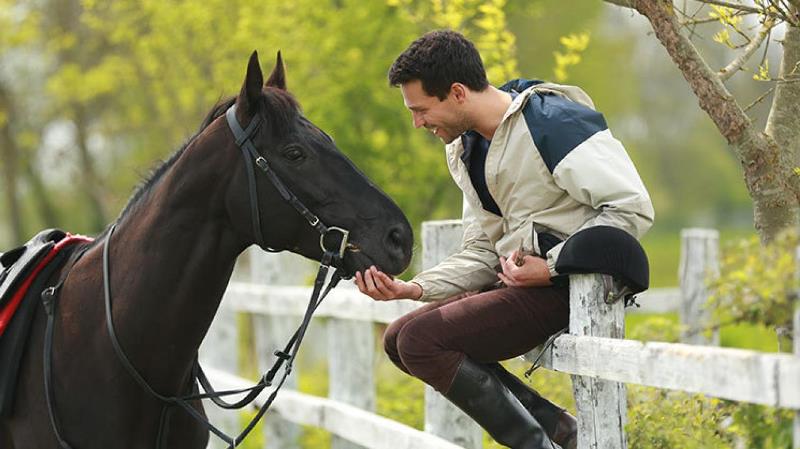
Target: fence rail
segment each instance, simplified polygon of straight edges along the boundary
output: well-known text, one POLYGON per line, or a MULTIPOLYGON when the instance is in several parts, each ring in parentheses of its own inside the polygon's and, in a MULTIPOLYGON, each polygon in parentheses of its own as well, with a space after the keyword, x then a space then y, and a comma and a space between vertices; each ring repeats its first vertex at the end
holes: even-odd
MULTIPOLYGON (((557 338, 541 359, 543 367, 572 375, 579 422, 579 448, 624 449, 627 445, 624 429, 626 413, 625 383, 690 392, 743 402, 800 410, 800 338, 795 338, 795 354, 778 354, 705 346, 624 340, 622 304, 607 305, 600 299, 607 296, 601 275, 572 275, 570 333, 557 338)), ((267 447, 296 448, 298 432, 293 423, 324 428, 334 434, 334 448, 481 448, 482 430, 432 390, 427 391, 425 433, 374 414, 375 390, 372 374, 373 323, 389 323, 419 306, 415 301, 375 302, 351 288, 338 288, 322 303, 315 316, 329 319, 328 328, 330 379, 330 398, 315 397, 290 390, 281 391, 273 407, 277 415, 266 418, 272 427, 267 447)), ((285 327, 303 314, 311 290, 306 287, 254 284, 259 278, 275 284, 279 268, 288 266, 271 255, 251 253, 251 282, 233 282, 226 292, 221 311, 200 354, 236 351, 235 333, 229 324, 238 312, 269 320, 256 325, 285 327)), ((716 231, 689 230, 682 232, 681 288, 648 290, 637 299, 643 307, 628 309, 630 313, 679 311, 684 328, 694 329, 707 325, 709 318, 699 306, 706 294, 703 281, 718 272, 716 231)), ((423 267, 431 266, 457 249, 461 229, 458 221, 428 222, 423 225, 423 267)), ((224 387, 238 387, 247 382, 219 368, 231 364, 212 354, 209 376, 224 387)), ((272 353, 263 349, 280 346, 292 330, 288 329, 258 339, 259 353, 272 353)), ((794 449, 800 449, 800 413, 794 424, 794 449)), ((716 339, 698 341, 691 332, 681 335, 684 342, 716 344, 716 339)), ((795 317, 795 330, 800 326, 800 305, 795 317)), ((226 425, 236 427, 235 419, 226 425)))

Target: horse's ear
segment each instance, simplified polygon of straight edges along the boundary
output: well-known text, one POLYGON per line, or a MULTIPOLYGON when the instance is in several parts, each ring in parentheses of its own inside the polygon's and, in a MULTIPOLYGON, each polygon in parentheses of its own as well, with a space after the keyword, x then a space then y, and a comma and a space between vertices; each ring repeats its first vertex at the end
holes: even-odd
POLYGON ((279 52, 278 50, 276 64, 273 70, 266 83, 266 86, 273 87, 283 90, 286 90, 286 81, 285 70, 280 50, 279 52))
POLYGON ((258 58, 257 51, 254 51, 250 57, 247 69, 246 77, 237 101, 240 107, 244 107, 247 111, 252 113, 261 95, 263 86, 263 76, 258 58))

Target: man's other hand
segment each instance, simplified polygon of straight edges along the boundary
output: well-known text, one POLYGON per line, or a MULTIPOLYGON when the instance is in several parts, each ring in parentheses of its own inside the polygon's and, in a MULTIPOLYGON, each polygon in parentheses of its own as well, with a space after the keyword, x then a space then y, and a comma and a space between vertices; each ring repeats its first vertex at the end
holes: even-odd
POLYGON ((498 273, 498 277, 509 287, 535 287, 552 285, 550 273, 546 263, 545 259, 535 256, 525 255, 521 258, 517 258, 517 251, 514 251, 508 258, 500 257, 502 272, 498 273), (522 265, 516 265, 515 260, 522 260, 522 265))
POLYGON ((376 300, 385 301, 399 299, 419 299, 422 294, 422 290, 421 286, 415 283, 398 280, 378 270, 375 266, 372 266, 363 272, 357 272, 355 278, 355 282, 360 292, 367 295, 376 300))

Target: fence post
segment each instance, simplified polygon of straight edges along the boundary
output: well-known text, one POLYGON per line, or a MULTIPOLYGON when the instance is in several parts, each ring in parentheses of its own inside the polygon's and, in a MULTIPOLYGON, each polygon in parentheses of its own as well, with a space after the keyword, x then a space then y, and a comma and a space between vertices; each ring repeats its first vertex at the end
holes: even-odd
MULTIPOLYGON (((297 255, 288 252, 278 253, 267 253, 254 246, 248 250, 250 263, 250 282, 265 285, 303 285, 310 271, 309 262, 297 255)), ((294 317, 271 315, 255 315, 252 320, 259 373, 264 373, 271 367, 275 360, 272 355, 275 350, 282 350, 296 329, 298 319, 294 317)), ((264 418, 264 433, 265 447, 276 449, 291 449, 300 447, 299 439, 302 427, 285 420, 275 413, 269 411, 264 418)), ((299 374, 299 368, 295 365, 283 387, 290 389, 297 389, 299 374)), ((283 375, 280 370, 278 376, 283 375)))
MULTIPOLYGON (((468 449, 478 449, 482 447, 483 430, 475 422, 431 387, 426 384, 425 389, 425 431, 448 440, 468 449)), ((458 251, 462 240, 463 231, 461 220, 443 220, 441 221, 430 221, 422 223, 422 235, 423 255, 422 266, 423 270, 433 267, 448 256, 458 251)))
MULTIPOLYGON (((578 448, 583 449, 626 449, 627 442, 624 430, 627 417, 626 388, 624 383, 608 381, 582 376, 572 375, 572 379, 578 417, 578 448)), ((604 300, 608 294, 604 281, 605 275, 595 274, 570 275, 570 334, 577 336, 589 336, 615 338, 624 338, 624 305, 622 301, 617 301, 613 304, 606 304, 604 300)))
MULTIPOLYGON (((198 358, 202 366, 215 368, 219 370, 231 373, 238 373, 237 337, 238 333, 236 319, 236 312, 229 308, 223 301, 220 305, 212 323, 199 349, 198 358)), ((213 424, 231 437, 237 436, 240 430, 240 425, 238 412, 221 409, 209 401, 204 401, 204 406, 207 418, 213 424)), ((210 432, 208 449, 222 449, 228 445, 210 432)))
POLYGON ((707 301, 709 294, 706 285, 708 280, 719 276, 719 231, 711 229, 690 228, 681 231, 681 257, 679 271, 679 275, 681 294, 680 315, 681 333, 681 342, 689 344, 719 346, 719 330, 714 330, 709 337, 707 330, 712 324, 711 313, 707 306, 707 301))
MULTIPOLYGON (((793 335, 794 353, 796 357, 800 358, 800 290, 797 290, 795 297, 795 307, 792 334, 793 335)), ((795 412, 793 428, 793 449, 800 449, 800 410, 796 410, 795 412)), ((800 247, 797 247, 795 255, 796 279, 800 279, 800 247)))
MULTIPOLYGON (((376 407, 376 391, 373 372, 374 353, 376 349, 373 323, 369 322, 331 318, 327 324, 329 359, 329 398, 334 400, 352 405, 367 411, 374 412, 376 407)), ((353 449, 363 447, 333 434, 331 444, 331 449, 353 449)), ((354 288, 353 284, 347 283, 338 288, 354 288)))

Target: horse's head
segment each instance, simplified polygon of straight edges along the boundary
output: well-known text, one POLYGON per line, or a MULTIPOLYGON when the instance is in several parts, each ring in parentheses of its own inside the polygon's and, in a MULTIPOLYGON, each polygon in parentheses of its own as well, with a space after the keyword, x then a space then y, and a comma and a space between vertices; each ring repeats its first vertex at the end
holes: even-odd
MULTIPOLYGON (((253 243, 258 243, 256 226, 260 227, 263 246, 276 249, 285 249, 318 260, 322 257, 319 232, 285 198, 263 169, 254 160, 260 155, 292 194, 327 226, 349 230, 349 242, 344 257, 344 268, 351 275, 374 264, 387 273, 398 274, 407 267, 411 257, 413 237, 409 222, 398 206, 360 171, 341 153, 332 139, 304 116, 295 100, 287 91, 284 67, 279 52, 275 67, 265 84, 256 52, 250 58, 244 83, 235 103, 235 116, 244 131, 253 120, 259 122, 250 139, 254 148, 250 155, 252 164, 241 163, 228 203, 237 232, 253 243), (248 170, 254 170, 256 193, 252 199, 248 170), (255 212, 260 222, 252 219, 255 212)), ((325 248, 336 249, 342 236, 337 232, 325 236, 325 248)))

